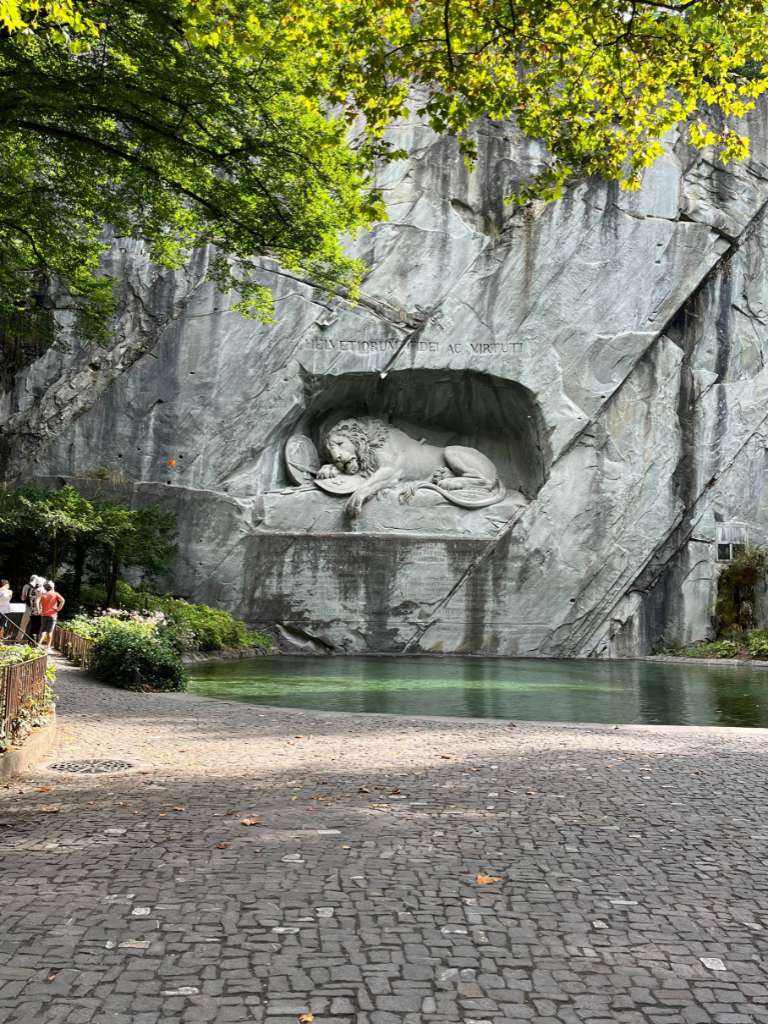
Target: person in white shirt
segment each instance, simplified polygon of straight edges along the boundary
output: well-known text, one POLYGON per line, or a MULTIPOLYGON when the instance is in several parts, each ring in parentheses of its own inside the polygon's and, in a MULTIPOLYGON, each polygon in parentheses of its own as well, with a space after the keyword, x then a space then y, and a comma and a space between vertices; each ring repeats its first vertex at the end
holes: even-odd
POLYGON ((33 573, 28 584, 22 588, 21 599, 25 606, 18 633, 18 640, 23 643, 28 643, 30 639, 28 631, 32 617, 40 615, 40 600, 43 590, 42 585, 45 579, 33 573))
POLYGON ((10 621, 7 617, 10 612, 10 608, 12 597, 12 592, 8 579, 0 579, 0 639, 3 638, 11 625, 10 621))

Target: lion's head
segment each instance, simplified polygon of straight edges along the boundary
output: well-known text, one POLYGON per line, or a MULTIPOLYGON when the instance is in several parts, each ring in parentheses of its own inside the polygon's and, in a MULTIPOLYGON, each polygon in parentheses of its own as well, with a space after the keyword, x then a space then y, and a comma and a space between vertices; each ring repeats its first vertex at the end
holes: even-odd
POLYGON ((373 419, 369 420, 347 419, 339 422, 329 429, 323 439, 323 445, 332 463, 344 472, 370 476, 379 466, 377 451, 387 439, 387 428, 383 422, 373 419))

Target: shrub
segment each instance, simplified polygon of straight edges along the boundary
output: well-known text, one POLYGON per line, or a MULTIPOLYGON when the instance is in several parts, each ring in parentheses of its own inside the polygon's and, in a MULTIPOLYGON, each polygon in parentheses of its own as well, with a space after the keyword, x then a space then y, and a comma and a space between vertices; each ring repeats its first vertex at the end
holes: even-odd
POLYGON ((32 660, 41 656, 41 652, 39 648, 28 645, 10 645, 0 647, 0 668, 11 665, 15 665, 32 660))
POLYGON ((751 656, 758 659, 768 659, 768 630, 754 630, 749 633, 747 642, 751 656))
POLYGON ((719 640, 711 643, 703 643, 683 651, 684 656, 696 658, 733 658, 738 657, 740 650, 739 645, 733 641, 729 640, 719 640))
POLYGON ((100 622, 91 653, 91 668, 95 675, 104 681, 123 688, 133 690, 177 691, 185 688, 186 676, 178 654, 162 636, 153 623, 128 621, 123 621, 105 616, 100 622))
MULTIPOLYGON (((7 723, 7 732, 4 723, 4 716, 0 716, 0 753, 4 753, 12 744, 17 745, 25 739, 33 727, 45 724, 55 704, 55 695, 50 684, 54 683, 56 672, 55 664, 48 664, 46 671, 46 685, 42 697, 28 697, 23 701, 16 714, 7 723)), ((41 657, 41 652, 38 648, 26 645, 0 647, 0 669, 19 664, 41 657)))
POLYGON ((756 585, 763 581, 768 570, 768 551, 762 548, 749 546, 737 555, 719 574, 717 586, 716 613, 718 628, 718 635, 722 636, 731 630, 749 626, 741 613, 744 606, 749 606, 754 614, 756 585))
POLYGON ((124 609, 145 613, 152 612, 162 612, 168 621, 164 631, 170 644, 180 651, 215 651, 227 648, 251 648, 272 649, 269 636, 248 630, 246 626, 227 612, 169 596, 161 597, 142 591, 135 590, 122 580, 117 587, 117 600, 124 609))
POLYGON ((79 636, 91 640, 95 639, 98 633, 99 624, 99 620, 80 614, 62 623, 62 627, 79 636))
POLYGON ((93 584, 83 584, 80 593, 80 602, 85 609, 94 609, 103 607, 106 603, 106 590, 103 585, 93 584))

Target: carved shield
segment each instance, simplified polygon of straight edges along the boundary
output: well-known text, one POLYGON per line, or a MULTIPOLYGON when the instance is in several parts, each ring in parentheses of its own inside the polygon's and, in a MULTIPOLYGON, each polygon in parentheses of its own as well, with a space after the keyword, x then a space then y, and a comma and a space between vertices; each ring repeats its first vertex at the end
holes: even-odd
POLYGON ((317 450, 313 442, 309 437, 300 434, 291 436, 285 444, 284 455, 287 473, 292 482, 299 485, 313 482, 321 464, 317 450))

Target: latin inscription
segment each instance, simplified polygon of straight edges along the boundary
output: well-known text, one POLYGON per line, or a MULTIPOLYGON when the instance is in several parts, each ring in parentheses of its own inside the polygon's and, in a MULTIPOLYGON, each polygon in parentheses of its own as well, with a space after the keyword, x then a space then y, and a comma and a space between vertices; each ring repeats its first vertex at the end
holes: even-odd
MULTIPOLYGON (((447 343, 441 339, 437 340, 408 342, 403 348, 403 352, 438 353, 442 351, 450 354, 463 355, 470 353, 477 355, 518 355, 523 353, 523 342, 491 342, 447 343)), ((398 339, 378 340, 352 339, 339 339, 319 337, 302 340, 301 349, 322 352, 328 351, 341 353, 345 352, 365 355, 377 353, 393 354, 403 343, 398 339)))

